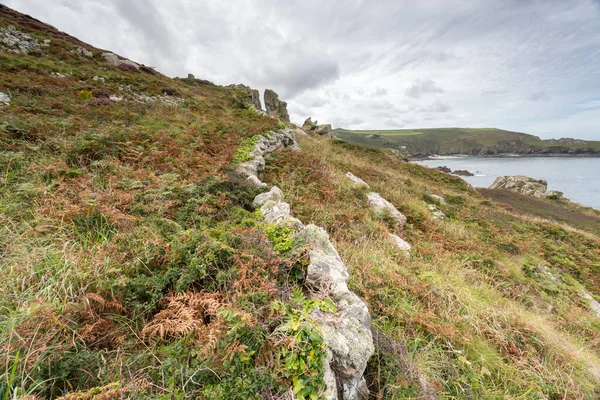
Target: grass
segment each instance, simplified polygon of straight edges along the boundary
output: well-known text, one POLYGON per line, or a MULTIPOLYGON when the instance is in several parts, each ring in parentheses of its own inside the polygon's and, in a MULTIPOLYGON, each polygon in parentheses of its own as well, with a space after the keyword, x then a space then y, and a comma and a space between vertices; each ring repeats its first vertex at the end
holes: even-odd
POLYGON ((598 319, 581 300, 579 293, 584 289, 597 295, 600 239, 594 233, 566 227, 560 223, 524 216, 486 199, 459 179, 415 165, 401 162, 378 151, 341 142, 302 138, 303 152, 277 155, 267 161, 267 180, 281 187, 291 205, 293 214, 304 221, 325 226, 350 271, 352 289, 368 301, 372 314, 377 350, 368 370, 369 385, 374 395, 384 398, 416 398, 434 394, 440 398, 522 399, 555 398, 594 398, 598 395, 597 377, 599 365, 598 319), (399 208, 409 219, 404 231, 399 232, 371 213, 367 205, 365 188, 356 188, 344 175, 347 170, 360 177, 399 208), (448 217, 444 220, 434 220, 424 201, 432 194, 444 196, 447 204, 440 207, 448 217), (408 259, 387 240, 389 230, 402 236, 414 247, 408 259), (547 265, 555 279, 538 269, 538 265, 547 265))
POLYGON ((399 150, 403 153, 419 157, 427 156, 436 154, 441 155, 467 154, 472 155, 496 155, 506 153, 514 153, 528 155, 550 155, 554 154, 567 155, 600 155, 600 142, 594 141, 578 141, 571 143, 559 143, 555 141, 541 139, 532 135, 492 128, 435 128, 433 129, 393 130, 355 130, 335 129, 336 136, 347 141, 379 148, 399 150))
MULTIPOLYGON (((236 162, 246 159, 257 136, 282 126, 276 120, 257 114, 236 99, 236 91, 195 80, 171 79, 145 68, 139 72, 114 68, 98 57, 101 51, 0 5, 0 22, 53 42, 42 54, 21 55, 0 51, 0 90, 11 93, 11 103, 0 111, 0 298, 0 397, 5 398, 40 398, 276 399, 291 391, 297 399, 315 397, 323 387, 323 342, 310 317, 312 310, 333 311, 330 300, 309 298, 301 288, 308 261, 304 249, 296 249, 290 229, 263 224, 251 201, 260 191, 233 172, 236 162), (183 100, 180 105, 136 101, 136 95, 160 96, 166 93, 183 100), (91 59, 68 53, 81 45, 95 52, 91 59), (125 98, 121 101, 105 100, 112 94, 125 98)), ((350 271, 350 287, 369 303, 377 352, 370 361, 366 378, 374 398, 539 399, 598 398, 600 323, 580 294, 584 290, 600 299, 600 242, 591 211, 545 207, 556 202, 531 203, 511 198, 498 205, 467 185, 461 179, 398 160, 373 147, 309 137, 301 140, 303 151, 277 152, 267 162, 266 181, 281 186, 296 218, 325 227, 350 271), (344 176, 347 170, 359 176, 409 218, 403 232, 367 207, 367 188, 355 186, 344 176), (427 207, 434 194, 443 196, 445 220, 435 220, 427 207), (398 233, 412 245, 411 257, 397 250, 387 234, 398 233)), ((413 141, 428 135, 405 135, 413 141)))

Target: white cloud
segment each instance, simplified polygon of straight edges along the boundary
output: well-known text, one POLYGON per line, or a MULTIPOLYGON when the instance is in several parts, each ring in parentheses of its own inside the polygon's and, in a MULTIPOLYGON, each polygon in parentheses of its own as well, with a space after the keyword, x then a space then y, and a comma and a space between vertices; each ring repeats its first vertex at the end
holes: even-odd
POLYGON ((545 137, 575 136, 600 139, 597 109, 588 99, 597 99, 600 92, 600 7, 595 0, 550 1, 428 0, 413 2, 350 0, 279 2, 272 0, 229 1, 225 0, 77 0, 0 0, 10 7, 29 14, 96 46, 114 51, 133 60, 154 66, 167 75, 185 76, 188 72, 220 84, 243 83, 259 89, 272 88, 288 103, 292 119, 300 123, 309 115, 322 122, 349 128, 374 128, 458 126, 483 126, 525 131, 545 137))

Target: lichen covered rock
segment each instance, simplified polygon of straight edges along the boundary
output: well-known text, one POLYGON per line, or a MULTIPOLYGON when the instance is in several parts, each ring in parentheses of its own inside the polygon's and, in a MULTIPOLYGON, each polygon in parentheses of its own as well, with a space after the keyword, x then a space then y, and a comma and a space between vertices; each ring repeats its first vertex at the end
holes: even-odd
POLYGON ((518 175, 514 176, 501 176, 497 177, 489 189, 505 189, 526 195, 543 198, 551 196, 554 197, 562 197, 562 192, 552 190, 548 191, 547 186, 547 182, 544 180, 538 180, 525 176, 518 175))
POLYGON ((285 122, 289 122, 289 115, 287 109, 287 102, 280 100, 277 93, 270 89, 266 89, 264 93, 264 99, 266 111, 268 115, 274 116, 285 122))
POLYGON ((372 192, 367 195, 368 201, 377 216, 389 216, 393 218, 397 223, 399 228, 402 229, 407 220, 407 219, 403 214, 398 211, 394 205, 382 197, 378 193, 372 192))

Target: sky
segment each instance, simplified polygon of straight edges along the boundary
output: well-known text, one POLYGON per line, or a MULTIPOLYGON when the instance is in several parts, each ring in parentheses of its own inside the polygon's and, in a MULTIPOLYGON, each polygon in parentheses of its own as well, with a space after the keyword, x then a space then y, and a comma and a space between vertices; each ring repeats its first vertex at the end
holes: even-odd
POLYGON ((319 121, 348 129, 404 129, 438 127, 493 127, 530 133, 545 138, 571 137, 600 140, 600 0, 309 0, 0 0, 3 4, 48 23, 88 43, 150 66, 169 76, 186 76, 190 73, 218 84, 242 83, 261 90, 272 88, 286 101, 292 122, 301 124, 308 115, 319 121))

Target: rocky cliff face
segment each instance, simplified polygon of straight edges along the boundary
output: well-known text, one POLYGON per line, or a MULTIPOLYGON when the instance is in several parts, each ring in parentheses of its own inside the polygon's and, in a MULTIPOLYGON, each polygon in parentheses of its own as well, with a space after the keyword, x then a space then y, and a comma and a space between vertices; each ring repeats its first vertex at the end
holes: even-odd
POLYGON ((277 93, 270 89, 266 89, 264 93, 264 99, 266 111, 268 115, 275 116, 285 122, 290 122, 289 117, 287 109, 287 102, 280 100, 277 93))
POLYGON ((242 84, 233 84, 228 86, 230 88, 239 89, 243 96, 240 100, 245 103, 253 106, 257 110, 262 111, 262 107, 261 105, 259 91, 242 84))
POLYGON ((489 188, 490 189, 507 189, 526 195, 543 198, 551 196, 560 197, 562 196, 562 192, 547 189, 547 182, 544 180, 538 180, 525 176, 499 176, 489 188))

